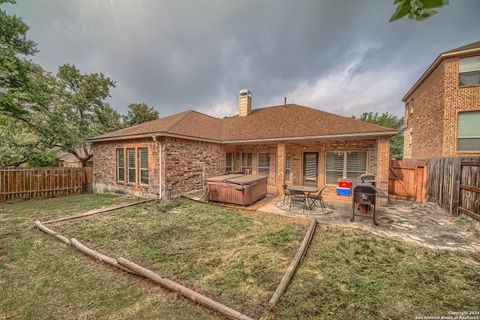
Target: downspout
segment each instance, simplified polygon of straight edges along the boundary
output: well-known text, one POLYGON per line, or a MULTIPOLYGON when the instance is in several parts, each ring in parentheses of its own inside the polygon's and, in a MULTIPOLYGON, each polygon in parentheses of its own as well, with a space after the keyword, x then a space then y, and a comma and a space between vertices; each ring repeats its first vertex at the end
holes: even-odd
POLYGON ((159 192, 158 199, 161 200, 162 198, 162 191, 163 193, 162 186, 162 149, 161 144, 157 139, 158 136, 152 136, 153 139, 156 143, 157 141, 158 149, 158 163, 159 169, 158 167, 159 177, 159 192))

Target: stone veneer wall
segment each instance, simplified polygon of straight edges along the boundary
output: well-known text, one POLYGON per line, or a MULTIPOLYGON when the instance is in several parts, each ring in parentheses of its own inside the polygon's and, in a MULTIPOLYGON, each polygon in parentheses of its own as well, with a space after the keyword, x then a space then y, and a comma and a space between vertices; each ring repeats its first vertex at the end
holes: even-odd
MULTIPOLYGON (((128 193, 139 196, 158 196, 159 190, 159 164, 158 152, 160 144, 153 141, 153 137, 141 139, 123 140, 103 142, 97 142, 93 144, 93 177, 94 187, 96 192, 111 192, 128 193), (116 181, 116 148, 141 148, 143 147, 148 148, 148 163, 149 169, 148 173, 149 181, 149 185, 141 185, 138 181, 138 176, 136 183, 129 183, 125 181, 121 183, 116 181)), ((136 150, 136 167, 138 164, 137 158, 138 154, 136 150)), ((127 178, 127 167, 125 168, 127 178)))

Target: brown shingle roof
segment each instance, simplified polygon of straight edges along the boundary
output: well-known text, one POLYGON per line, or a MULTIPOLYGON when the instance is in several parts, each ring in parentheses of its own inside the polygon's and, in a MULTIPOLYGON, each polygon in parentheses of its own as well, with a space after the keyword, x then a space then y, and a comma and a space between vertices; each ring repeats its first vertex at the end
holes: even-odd
POLYGON ((126 138, 151 134, 162 134, 209 140, 226 143, 236 141, 318 137, 341 136, 369 134, 396 134, 394 129, 384 127, 341 116, 315 109, 294 104, 283 105, 254 109, 249 115, 244 117, 236 116, 219 119, 194 111, 188 111, 167 117, 95 137, 92 141, 108 140, 126 138))
POLYGON ((480 41, 477 41, 466 45, 455 48, 444 52, 442 54, 458 52, 466 50, 475 49, 480 48, 480 41))

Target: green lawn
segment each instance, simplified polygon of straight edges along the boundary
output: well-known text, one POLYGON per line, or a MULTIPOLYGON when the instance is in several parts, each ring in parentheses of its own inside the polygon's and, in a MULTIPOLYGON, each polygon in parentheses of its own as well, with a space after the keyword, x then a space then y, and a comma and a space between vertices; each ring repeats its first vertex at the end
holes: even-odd
POLYGON ((134 201, 136 199, 127 199, 114 195, 80 195, 41 200, 17 201, 11 204, 0 204, 0 319, 221 319, 218 316, 146 281, 100 264, 32 227, 32 221, 36 219, 45 220, 87 211, 102 206, 134 201))
POLYGON ((115 257, 122 256, 156 271, 164 276, 182 283, 246 314, 257 317, 262 315, 270 298, 281 279, 285 270, 298 249, 306 229, 304 224, 296 224, 290 219, 273 215, 245 213, 198 203, 183 198, 169 202, 149 203, 120 210, 113 214, 100 215, 85 219, 56 224, 53 228, 63 234, 77 239, 91 247, 115 257))
MULTIPOLYGON (((265 214, 245 213, 184 200, 144 204, 82 219, 55 224, 50 227, 69 237, 75 237, 88 246, 113 257, 123 256, 175 280, 256 318, 264 315, 266 305, 302 240, 306 226, 288 218, 265 214)), ((268 313, 267 319, 413 319, 417 315, 444 315, 449 311, 480 310, 480 254, 433 250, 374 235, 365 231, 319 226, 314 237, 311 247, 279 305, 268 313)), ((135 201, 118 195, 80 195, 52 199, 21 201, 0 205, 0 319, 222 319, 219 315, 167 291, 148 281, 119 271, 95 261, 32 227, 32 220, 46 220, 88 211, 102 206, 135 201)))
POLYGON ((335 228, 322 226, 318 228, 309 252, 295 278, 278 307, 273 310, 268 319, 412 319, 416 316, 425 315, 447 315, 447 311, 480 311, 480 255, 476 254, 432 250, 377 236, 365 231, 335 228))

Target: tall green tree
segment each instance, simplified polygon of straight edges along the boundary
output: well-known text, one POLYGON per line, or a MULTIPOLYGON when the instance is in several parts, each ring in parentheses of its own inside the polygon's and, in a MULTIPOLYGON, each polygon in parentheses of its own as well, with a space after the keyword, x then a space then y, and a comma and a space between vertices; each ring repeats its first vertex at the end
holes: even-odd
POLYGON ((406 16, 410 19, 414 19, 418 21, 424 20, 438 13, 434 8, 442 7, 449 4, 449 0, 393 0, 397 7, 394 13, 390 19, 390 22, 398 20, 406 16))
MULTIPOLYGON (((358 119, 365 122, 371 123, 398 130, 397 134, 390 139, 390 158, 400 160, 403 158, 403 118, 404 117, 400 118, 387 112, 381 114, 370 112, 363 112, 358 119)), ((352 118, 357 119, 354 115, 352 118)))
POLYGON ((40 108, 48 103, 50 90, 41 80, 45 72, 37 65, 28 60, 28 57, 34 55, 37 51, 36 44, 27 38, 26 34, 29 28, 20 18, 14 15, 8 15, 5 11, 3 6, 9 3, 14 5, 14 1, 0 0, 0 47, 0 166, 17 166, 41 158, 46 159, 51 158, 52 150, 23 123, 19 122, 16 118, 25 115, 22 106, 31 105, 40 108))
POLYGON ((127 126, 131 126, 137 124, 141 124, 148 121, 154 120, 159 118, 159 113, 153 107, 149 107, 146 103, 133 103, 128 105, 128 113, 124 117, 124 124, 127 126))

